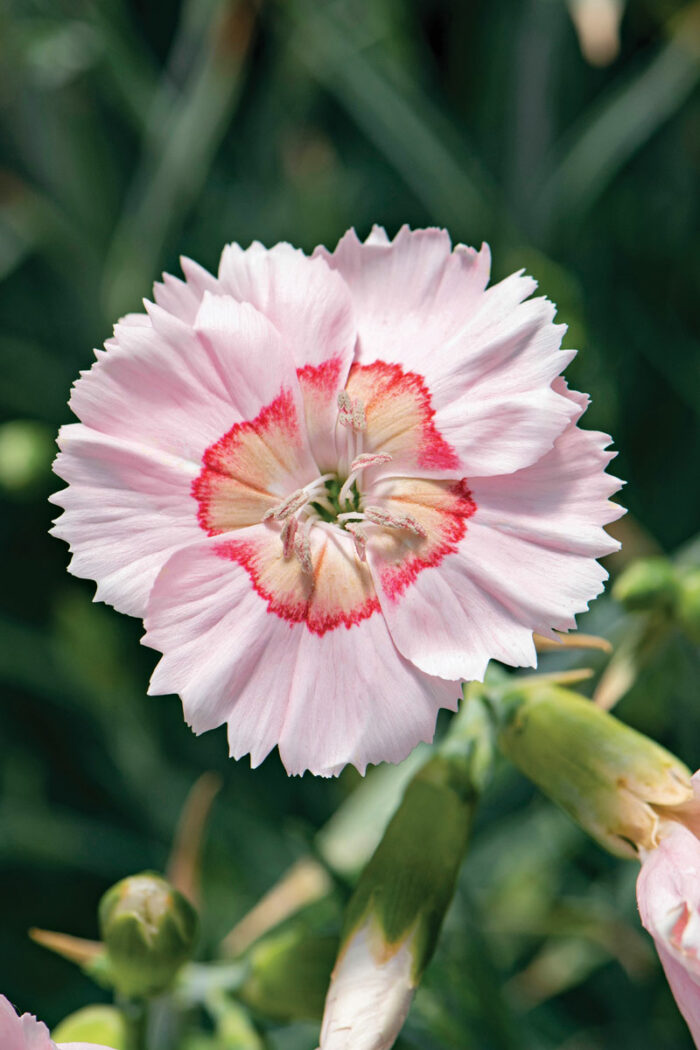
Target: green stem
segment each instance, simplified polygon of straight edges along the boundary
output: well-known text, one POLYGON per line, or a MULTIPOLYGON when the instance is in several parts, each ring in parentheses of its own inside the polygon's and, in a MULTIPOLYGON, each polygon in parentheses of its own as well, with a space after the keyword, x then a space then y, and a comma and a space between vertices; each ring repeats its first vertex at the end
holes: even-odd
POLYGON ((118 1005, 124 1018, 126 1029, 126 1050, 148 1050, 147 1034, 148 1022, 148 1007, 146 1001, 126 998, 118 1001, 118 1005))

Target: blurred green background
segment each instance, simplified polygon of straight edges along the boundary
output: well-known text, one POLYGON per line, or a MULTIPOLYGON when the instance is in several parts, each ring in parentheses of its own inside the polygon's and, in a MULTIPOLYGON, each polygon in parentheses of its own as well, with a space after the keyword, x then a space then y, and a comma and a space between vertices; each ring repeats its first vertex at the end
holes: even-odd
MULTIPOLYGON (((585 424, 613 433, 620 454, 613 467, 626 481, 625 557, 657 551, 692 558, 691 539, 698 529, 700 206, 700 4, 663 0, 237 0, 6 0, 0 11, 0 535, 4 561, 0 602, 0 990, 50 1023, 101 994, 74 967, 28 941, 32 925, 94 937, 96 903, 107 886, 130 871, 164 867, 177 818, 188 789, 202 770, 216 769, 224 779, 204 853, 204 955, 299 856, 356 782, 351 772, 334 782, 287 778, 275 754, 256 772, 228 760, 223 729, 196 740, 184 726, 178 698, 147 698, 144 691, 155 656, 139 646, 140 624, 92 602, 93 585, 66 574, 67 549, 46 534, 54 513, 46 498, 59 484, 50 471, 56 427, 69 420, 68 389, 120 314, 138 307, 162 269, 177 272, 180 252, 214 269, 225 241, 332 245, 347 227, 444 224, 457 242, 491 242, 496 278, 526 266, 570 326, 566 343, 582 350, 568 372, 571 384, 594 396, 585 424)), ((426 1050, 627 1050, 692 1046, 636 917, 633 889, 637 866, 609 858, 505 766, 488 795, 441 946, 415 1004, 401 1046, 426 1050)), ((671 631, 620 706, 623 717, 675 749, 693 769, 700 765, 700 714, 694 695, 698 653, 671 631)), ((270 1026, 267 1039, 274 1050, 314 1050, 317 1025, 270 1026)), ((620 609, 605 597, 582 624, 614 635, 625 629, 620 609)))

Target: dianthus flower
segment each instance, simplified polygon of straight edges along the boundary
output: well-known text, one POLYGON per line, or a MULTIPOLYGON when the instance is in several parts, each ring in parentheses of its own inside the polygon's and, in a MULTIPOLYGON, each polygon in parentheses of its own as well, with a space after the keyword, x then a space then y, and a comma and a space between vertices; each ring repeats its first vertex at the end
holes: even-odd
POLYGON ((110 1048, 90 1043, 54 1043, 46 1026, 28 1013, 18 1016, 11 1004, 5 996, 0 994, 0 1047, 4 1050, 110 1050, 110 1048))
POLYGON ((72 393, 71 406, 82 422, 62 427, 55 470, 70 486, 52 498, 66 510, 53 530, 73 549, 71 572, 98 581, 96 598, 146 620, 145 643, 163 654, 150 683, 151 694, 180 693, 188 721, 197 733, 227 722, 231 753, 259 764, 276 744, 288 772, 334 775, 344 766, 399 760, 433 734, 437 710, 456 707, 461 679, 481 679, 490 658, 518 666, 535 665, 533 631, 567 630, 601 588, 607 573, 594 560, 617 547, 601 528, 622 512, 607 500, 619 483, 605 474, 609 437, 576 428, 588 399, 567 389, 559 374, 575 353, 559 349, 564 326, 553 324, 554 306, 544 298, 529 299, 536 282, 518 273, 489 288, 490 250, 452 247, 446 231, 403 228, 392 242, 378 227, 363 244, 350 230, 332 253, 320 247, 311 258, 287 245, 224 248, 217 278, 185 258, 184 281, 165 275, 145 313, 126 317, 72 393))
POLYGON ((682 1014, 688 1025, 696 1047, 700 1045, 700 771, 692 777, 694 796, 690 802, 676 807, 670 807, 661 822, 659 845, 655 848, 641 851, 642 868, 637 883, 637 898, 643 924, 652 936, 669 984, 682 1014))

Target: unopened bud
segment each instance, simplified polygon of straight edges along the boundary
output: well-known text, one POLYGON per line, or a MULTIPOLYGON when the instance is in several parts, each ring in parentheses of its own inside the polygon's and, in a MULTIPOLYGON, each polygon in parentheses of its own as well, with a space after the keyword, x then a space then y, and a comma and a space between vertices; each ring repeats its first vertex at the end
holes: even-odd
POLYGON ((700 643, 700 568, 688 570, 681 578, 677 613, 680 625, 693 642, 700 643))
POLYGON ((81 1009, 65 1018, 52 1032, 52 1038, 56 1043, 81 1044, 96 1044, 116 1050, 127 1050, 127 1030, 122 1012, 117 1008, 106 1005, 92 1005, 81 1009))
POLYGON ((614 854, 622 856, 637 856, 638 848, 649 849, 657 847, 665 809, 688 802, 693 795, 689 771, 677 758, 653 741, 629 727, 578 694, 559 687, 543 684, 510 690, 502 698, 503 723, 498 738, 501 749, 518 768, 564 809, 593 837, 614 854))
POLYGON ((108 953, 113 983, 120 993, 127 996, 143 997, 160 993, 170 986, 179 968, 192 955, 197 925, 197 915, 190 902, 159 875, 148 872, 125 878, 107 891, 100 902, 99 918, 102 937, 108 953))
POLYGON ((670 561, 663 557, 642 558, 631 564, 617 580, 613 588, 613 597, 631 611, 659 610, 670 613, 674 610, 678 594, 678 580, 676 570, 670 561))
POLYGON ((343 936, 326 1003, 321 1034, 321 1050, 387 1050, 392 1046, 403 1023, 421 975, 434 950, 442 922, 452 896, 459 866, 465 851, 476 793, 471 776, 471 765, 459 754, 443 754, 432 757, 411 780, 399 807, 362 876, 348 906, 343 936))
POLYGON ((267 936, 256 944, 249 954, 250 974, 236 994, 243 1002, 270 1019, 287 1023, 296 1020, 313 1020, 321 1018, 325 997, 338 948, 338 936, 324 936, 311 933, 303 927, 297 927, 267 936))

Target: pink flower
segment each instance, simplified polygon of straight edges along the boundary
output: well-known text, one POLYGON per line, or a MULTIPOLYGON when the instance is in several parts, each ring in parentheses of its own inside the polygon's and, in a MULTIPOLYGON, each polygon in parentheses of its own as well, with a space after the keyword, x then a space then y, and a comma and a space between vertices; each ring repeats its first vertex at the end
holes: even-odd
POLYGON ((52 498, 66 510, 53 531, 72 545, 71 572, 98 581, 96 598, 146 620, 145 643, 164 654, 151 680, 150 693, 180 693, 188 721, 197 733, 227 722, 232 755, 259 764, 276 744, 289 773, 336 774, 345 764, 400 760, 421 740, 431 740, 439 707, 456 707, 461 679, 481 679, 490 658, 519 666, 535 665, 532 631, 568 630, 607 578, 595 559, 617 548, 601 527, 623 512, 607 500, 619 483, 605 474, 608 437, 576 428, 588 401, 557 377, 574 355, 559 348, 564 327, 553 323, 554 306, 543 298, 529 299, 536 282, 518 273, 488 289, 490 251, 451 246, 446 231, 402 229, 392 243, 377 227, 364 244, 350 230, 332 254, 320 247, 311 259, 288 245, 225 248, 217 277, 183 259, 184 282, 166 275, 143 314, 126 317, 74 389, 71 406, 83 423, 63 427, 55 470, 70 486, 52 498))
POLYGON ((693 776, 695 799, 691 802, 675 808, 662 822, 661 829, 663 836, 658 847, 644 854, 637 884, 637 898, 643 924, 652 936, 672 992, 692 1034, 695 1045, 700 1047, 700 839, 700 772, 693 776))
POLYGON ((47 1026, 28 1013, 18 1016, 8 999, 0 993, 0 1047, 4 1050, 111 1050, 109 1048, 87 1043, 67 1043, 55 1044, 51 1039, 47 1026))

